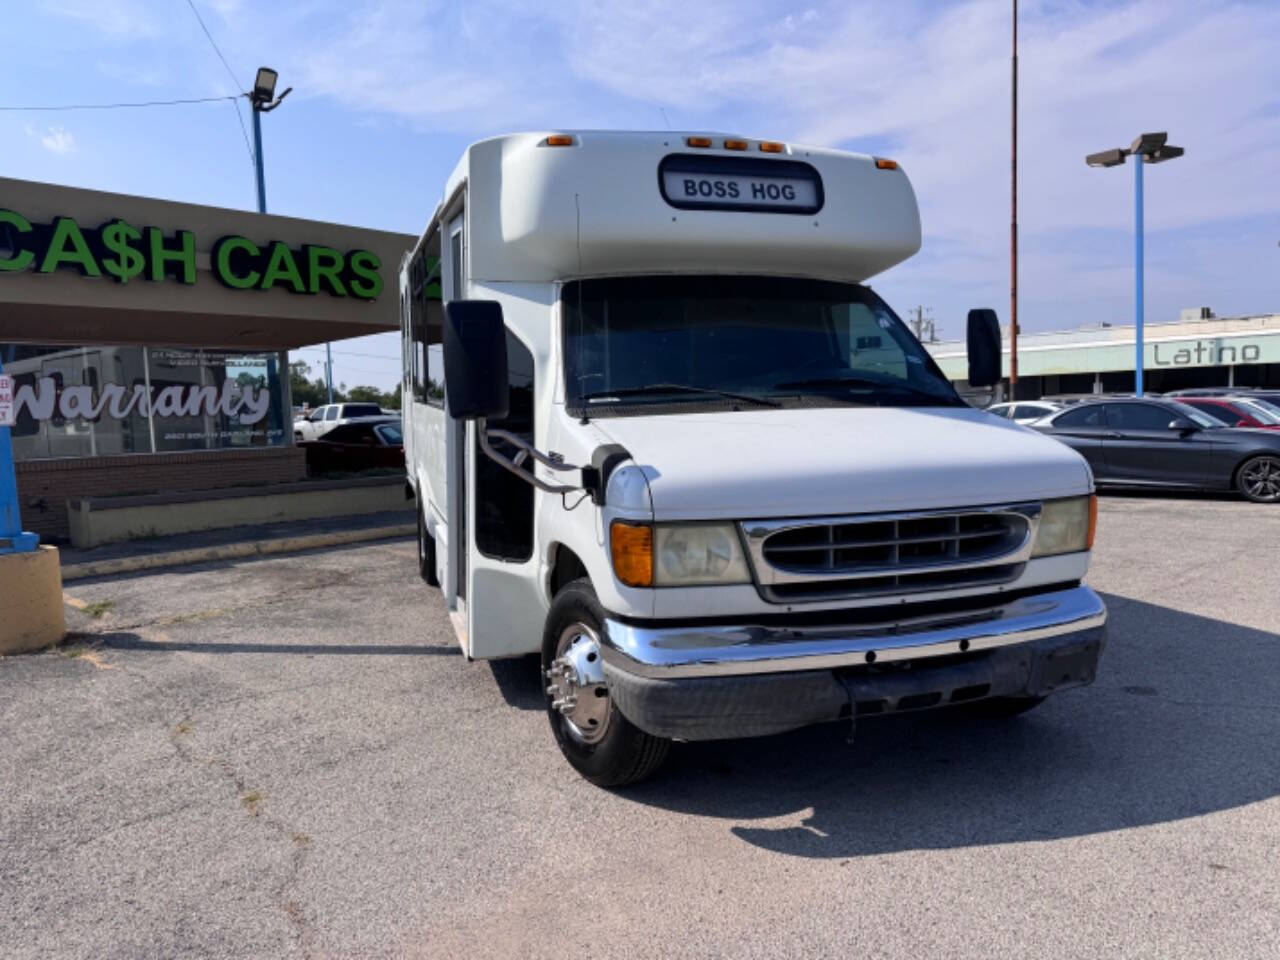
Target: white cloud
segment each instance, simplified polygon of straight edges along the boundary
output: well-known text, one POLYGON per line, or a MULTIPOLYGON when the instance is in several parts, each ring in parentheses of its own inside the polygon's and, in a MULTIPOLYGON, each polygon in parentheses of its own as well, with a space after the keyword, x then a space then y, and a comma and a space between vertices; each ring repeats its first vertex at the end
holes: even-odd
MULTIPOLYGON (((1007 303, 1010 25, 1007 4, 970 0, 953 3, 821 2, 797 12, 787 4, 712 0, 570 0, 534 15, 521 5, 478 0, 463 7, 402 1, 354 7, 346 23, 309 41, 296 57, 307 88, 358 108, 406 118, 424 126, 480 133, 558 123, 618 125, 636 115, 657 120, 659 107, 684 120, 729 126, 745 133, 823 144, 882 143, 909 171, 920 197, 926 240, 923 256, 888 277, 887 287, 912 286, 937 303, 939 316, 961 314, 961 301, 1007 303)), ((1126 272, 1082 236, 1101 231, 1117 237, 1131 229, 1131 170, 1089 171, 1083 154, 1126 142, 1143 129, 1164 129, 1188 150, 1185 159, 1149 171, 1148 230, 1185 232, 1205 223, 1280 214, 1280 112, 1279 5, 1235 2, 1205 4, 1192 0, 1138 0, 1100 5, 1074 0, 1024 2, 1020 42, 1020 221, 1023 255, 1021 283, 1027 323, 1065 321, 1064 290, 1076 289, 1085 270, 1095 299, 1119 305, 1126 299, 1126 272)), ((1152 275, 1154 309, 1168 308, 1161 295, 1203 300, 1208 277, 1188 251, 1185 265, 1152 275)))
POLYGON ((46 150, 58 155, 64 155, 70 153, 74 148, 75 143, 73 134, 61 127, 50 127, 42 131, 28 124, 24 127, 27 135, 38 141, 46 150))

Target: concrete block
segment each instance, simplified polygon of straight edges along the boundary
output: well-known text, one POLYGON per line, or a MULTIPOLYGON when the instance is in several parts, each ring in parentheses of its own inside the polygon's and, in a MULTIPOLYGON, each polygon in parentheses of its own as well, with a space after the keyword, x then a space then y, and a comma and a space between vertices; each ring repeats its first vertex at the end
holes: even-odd
POLYGON ((59 553, 55 547, 43 544, 34 551, 19 553, 0 554, 0 655, 34 651, 46 648, 61 641, 66 633, 59 553))

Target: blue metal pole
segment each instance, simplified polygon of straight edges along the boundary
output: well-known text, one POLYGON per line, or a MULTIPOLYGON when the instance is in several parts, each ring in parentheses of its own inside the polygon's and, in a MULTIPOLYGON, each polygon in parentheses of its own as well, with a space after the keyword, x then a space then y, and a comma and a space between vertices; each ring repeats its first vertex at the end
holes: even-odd
POLYGON ((40 542, 37 534, 22 531, 15 471, 11 443, 10 427, 0 425, 0 554, 34 551, 40 542))
POLYGON ((255 104, 252 108, 254 141, 254 152, 258 206, 258 213, 266 213, 266 204, 260 116, 261 112, 255 104))
POLYGON ((1135 319, 1136 343, 1135 372, 1135 394, 1142 398, 1144 391, 1144 235, 1143 182, 1144 157, 1140 154, 1134 155, 1135 165, 1135 319))

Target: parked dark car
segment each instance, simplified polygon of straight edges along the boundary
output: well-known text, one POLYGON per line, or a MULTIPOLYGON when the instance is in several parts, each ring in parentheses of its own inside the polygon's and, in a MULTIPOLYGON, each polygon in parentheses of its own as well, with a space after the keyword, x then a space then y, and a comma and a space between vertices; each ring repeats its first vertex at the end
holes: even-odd
POLYGON ((337 426, 318 439, 296 444, 305 450, 308 473, 313 474, 340 472, 354 472, 375 468, 403 468, 405 463, 401 420, 397 417, 361 419, 337 426))
POLYGON ((1273 430, 1280 430, 1280 408, 1276 408, 1266 401, 1248 397, 1180 397, 1179 402, 1192 407, 1217 420, 1223 425, 1229 427, 1243 427, 1273 430))
POLYGON ((1237 490, 1253 502, 1280 502, 1280 433, 1260 430, 1228 428, 1193 407, 1167 399, 1134 398, 1082 402, 1034 424, 1033 428, 1053 436, 1077 450, 1088 460, 1098 486, 1117 486, 1237 490))

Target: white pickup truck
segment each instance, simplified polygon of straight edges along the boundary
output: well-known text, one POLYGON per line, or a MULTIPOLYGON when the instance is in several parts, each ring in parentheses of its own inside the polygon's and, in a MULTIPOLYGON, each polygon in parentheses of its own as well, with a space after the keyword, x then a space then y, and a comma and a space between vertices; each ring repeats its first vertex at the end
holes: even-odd
POLYGON ((354 420, 387 415, 378 404, 363 402, 351 402, 324 405, 309 411, 307 415, 294 420, 293 429, 295 441, 308 441, 318 439, 326 433, 338 426, 354 420))
MULTIPOLYGON (((893 160, 724 135, 572 131, 501 136, 469 147, 401 272, 407 481, 419 511, 419 573, 443 591, 462 649, 470 660, 540 654, 551 731, 569 764, 597 785, 631 783, 656 769, 671 742, 770 734, 816 723, 933 707, 1020 713, 1053 693, 1092 682, 1104 641, 1105 607, 1084 583, 1096 518, 1091 473, 1080 455, 1055 441, 968 406, 893 311, 864 281, 916 252, 921 230, 912 186, 893 160)), ((992 310, 969 313, 970 386, 990 386, 1001 378, 1000 332, 992 310)))

